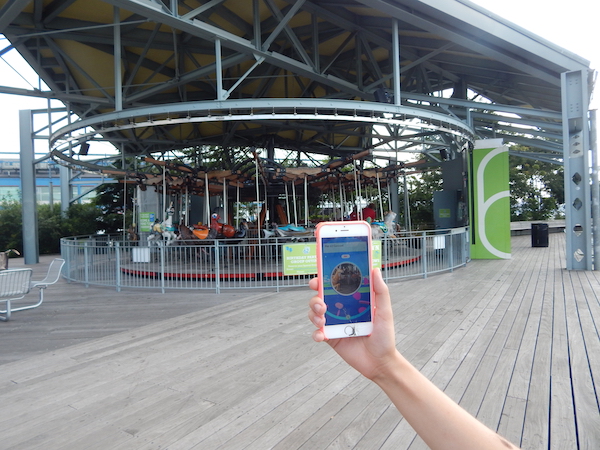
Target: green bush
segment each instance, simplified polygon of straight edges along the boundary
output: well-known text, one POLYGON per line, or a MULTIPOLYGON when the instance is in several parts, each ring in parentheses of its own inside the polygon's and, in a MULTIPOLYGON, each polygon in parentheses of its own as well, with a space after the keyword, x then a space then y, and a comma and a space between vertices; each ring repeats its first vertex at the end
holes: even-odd
MULTIPOLYGON (((89 235, 96 234, 101 228, 102 211, 93 204, 75 204, 70 206, 65 215, 61 214, 60 206, 44 204, 38 206, 37 212, 38 216, 38 230, 39 250, 40 254, 54 254, 60 252, 60 238, 77 235, 89 235)), ((0 251, 13 248, 21 252, 23 251, 22 207, 20 202, 9 199, 3 199, 0 203, 0 251)))
POLYGON ((3 198, 0 202, 0 251, 13 248, 22 253, 22 214, 21 203, 15 200, 3 198))

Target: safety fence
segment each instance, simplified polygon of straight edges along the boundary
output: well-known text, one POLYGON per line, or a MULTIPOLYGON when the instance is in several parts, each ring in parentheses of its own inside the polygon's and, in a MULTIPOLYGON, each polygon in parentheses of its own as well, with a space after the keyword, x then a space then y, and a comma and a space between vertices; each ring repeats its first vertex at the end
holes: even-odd
MULTIPOLYGON (((186 289, 211 290, 218 293, 223 289, 250 289, 254 288, 281 289, 290 287, 305 286, 314 275, 285 275, 283 268, 284 253, 292 240, 288 238, 256 238, 194 241, 192 245, 178 241, 155 241, 151 243, 124 240, 123 236, 98 235, 61 238, 61 253, 66 262, 63 273, 67 280, 89 285, 114 287, 118 290, 125 288, 144 288, 165 291, 171 289, 186 289)), ((430 274, 452 270, 465 264, 469 261, 468 228, 452 229, 406 233, 401 237, 384 238, 381 242, 381 264, 385 280, 414 277, 426 277, 430 274)), ((302 242, 314 242, 314 238, 308 238, 302 242)))

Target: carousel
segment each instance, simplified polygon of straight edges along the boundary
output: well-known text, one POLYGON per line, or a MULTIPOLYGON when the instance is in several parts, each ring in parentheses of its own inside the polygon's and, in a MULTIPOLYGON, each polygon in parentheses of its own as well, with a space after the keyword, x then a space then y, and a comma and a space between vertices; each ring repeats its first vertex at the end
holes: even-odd
POLYGON ((113 177, 125 185, 136 184, 133 219, 124 236, 123 245, 131 247, 130 261, 121 264, 121 271, 128 276, 150 277, 165 276, 171 279, 214 279, 229 280, 294 277, 286 273, 282 259, 285 250, 290 244, 314 242, 314 228, 319 221, 361 219, 371 222, 373 240, 384 240, 386 246, 402 245, 406 248, 387 253, 380 266, 384 269, 410 264, 420 260, 420 251, 396 240, 404 231, 396 222, 397 213, 392 211, 389 194, 390 184, 420 162, 365 168, 364 162, 373 155, 368 150, 343 158, 333 159, 323 165, 290 167, 269 158, 261 158, 255 149, 249 158, 243 159, 228 169, 196 167, 173 160, 161 160, 145 157, 140 171, 128 171, 73 159, 56 150, 53 154, 55 161, 83 170, 98 172, 113 177), (368 203, 375 211, 375 220, 363 213, 368 203), (159 214, 145 212, 152 209, 163 212, 159 214))

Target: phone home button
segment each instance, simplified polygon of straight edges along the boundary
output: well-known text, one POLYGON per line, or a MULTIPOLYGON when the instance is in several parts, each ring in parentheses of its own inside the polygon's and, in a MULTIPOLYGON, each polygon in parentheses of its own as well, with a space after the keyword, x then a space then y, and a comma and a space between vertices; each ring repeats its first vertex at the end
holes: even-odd
POLYGON ((351 326, 349 325, 345 327, 344 331, 347 336, 355 336, 356 334, 356 332, 354 326, 351 326))

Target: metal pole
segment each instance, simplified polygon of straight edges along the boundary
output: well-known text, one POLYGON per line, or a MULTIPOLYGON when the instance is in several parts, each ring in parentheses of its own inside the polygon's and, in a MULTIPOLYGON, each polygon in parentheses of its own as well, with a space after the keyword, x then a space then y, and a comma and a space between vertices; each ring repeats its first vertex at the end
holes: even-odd
POLYGON ((215 252, 214 250, 215 262, 215 293, 218 294, 220 293, 220 272, 221 274, 220 265, 220 249, 218 240, 215 239, 213 242, 214 242, 214 246, 215 252))
POLYGON ((115 242, 114 245, 115 250, 116 274, 115 272, 116 280, 116 288, 117 292, 121 292, 121 257, 120 246, 119 242, 115 242))
POLYGON ((399 34, 399 28, 397 19, 393 19, 392 33, 393 49, 393 70, 394 92, 394 104, 398 106, 401 105, 401 85, 400 78, 401 74, 400 70, 400 57, 399 34))
POLYGON ((121 111, 123 107, 121 69, 121 48, 120 7, 113 7, 113 13, 114 27, 113 31, 114 49, 114 72, 115 94, 115 111, 121 111))
POLYGON ((382 194, 380 180, 379 172, 376 172, 376 177, 378 192, 379 201, 380 217, 383 220, 385 217, 385 215, 383 207, 382 194))
POLYGON ((227 189, 226 178, 223 178, 223 223, 227 224, 228 222, 229 224, 228 217, 228 206, 227 189))
POLYGON ((20 169, 21 179, 22 213, 23 251, 25 264, 37 264, 39 260, 38 226, 37 215, 36 183, 35 168, 35 153, 34 144, 32 136, 33 130, 32 110, 19 110, 20 136, 20 169))
MULTIPOLYGON (((83 266, 84 268, 84 272, 85 288, 89 287, 89 270, 91 266, 91 263, 89 255, 89 248, 91 247, 89 239, 85 242, 84 249, 84 262, 83 266)), ((95 244, 92 249, 93 251, 95 247, 95 244)))
POLYGON ((422 232, 420 238, 421 244, 422 258, 423 278, 427 278, 428 267, 427 254, 427 237, 426 232, 422 232))
POLYGON ((167 200, 166 185, 166 166, 163 166, 162 186, 163 190, 162 194, 163 202, 162 207, 161 222, 163 222, 167 219, 166 214, 166 209, 167 211, 166 204, 167 200))
POLYGON ((405 223, 405 227, 406 231, 410 232, 412 227, 410 214, 410 210, 408 190, 406 173, 403 174, 404 186, 404 207, 405 223))
POLYGON ((161 246, 159 247, 160 251, 160 279, 161 293, 164 294, 165 292, 165 242, 163 241, 158 241, 157 244, 161 246))
POLYGON ((210 223, 210 199, 209 184, 208 175, 209 174, 205 173, 205 208, 206 220, 205 222, 208 226, 210 223))
POLYGON ((298 224, 297 212, 296 195, 295 187, 295 183, 292 179, 292 196, 293 200, 294 216, 294 225, 297 226, 298 224))
POLYGON ((221 45, 221 41, 217 38, 215 41, 216 70, 217 92, 217 100, 222 101, 220 100, 225 100, 223 85, 222 62, 221 45))
POLYGON ((305 227, 309 228, 308 227, 309 225, 308 221, 309 219, 308 208, 308 194, 307 181, 307 177, 305 174, 304 181, 304 195, 305 223, 305 227))

